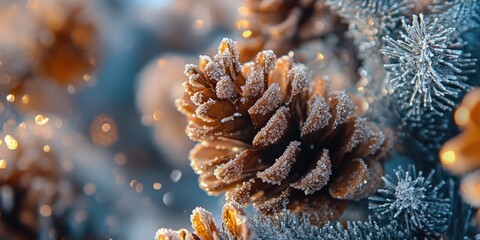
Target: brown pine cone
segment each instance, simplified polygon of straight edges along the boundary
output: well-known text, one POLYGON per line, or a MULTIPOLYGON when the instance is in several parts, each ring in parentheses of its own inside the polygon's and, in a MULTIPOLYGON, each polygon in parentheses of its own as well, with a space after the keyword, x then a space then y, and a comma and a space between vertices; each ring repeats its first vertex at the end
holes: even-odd
POLYGON ((50 29, 52 36, 52 41, 48 43, 39 42, 38 46, 40 49, 38 59, 38 69, 41 74, 47 76, 62 85, 75 84, 75 82, 83 78, 85 74, 91 74, 95 67, 97 55, 98 34, 97 29, 93 22, 85 16, 85 6, 81 4, 66 10, 68 16, 60 26, 55 28, 50 29))
POLYGON ((240 205, 233 203, 226 203, 223 208, 222 215, 222 223, 225 228, 217 228, 217 227, 211 213, 204 209, 199 207, 193 210, 191 217, 192 226, 195 231, 194 234, 185 229, 181 229, 177 231, 170 229, 162 228, 157 231, 155 239, 158 240, 201 240, 234 239, 239 239, 246 240, 251 239, 252 233, 246 212, 240 205))
POLYGON ((239 51, 241 54, 241 62, 248 61, 254 58, 257 52, 263 49, 272 49, 278 54, 283 55, 296 48, 301 44, 313 39, 316 39, 329 33, 336 31, 344 32, 347 28, 339 22, 339 18, 334 13, 330 12, 324 0, 245 0, 244 6, 239 8, 239 13, 242 18, 238 20, 237 27, 242 33, 243 40, 239 42, 239 51))
MULTIPOLYGON (((2 89, 0 89, 0 94, 12 94, 18 97, 26 94, 35 98, 30 101, 33 106, 37 101, 44 102, 44 96, 38 94, 45 83, 64 87, 70 85, 77 87, 82 86, 93 78, 92 74, 95 69, 99 56, 99 44, 98 25, 93 19, 93 12, 88 9, 90 1, 83 1, 79 2, 55 0, 45 4, 39 5, 35 10, 27 9, 20 11, 13 19, 21 18, 26 20, 32 33, 26 37, 22 36, 29 40, 27 44, 16 46, 16 51, 10 52, 1 56, 4 63, 0 69, 0 73, 2 89)), ((0 51, 4 50, 10 46, 0 46, 0 51)), ((14 25, 9 20, 6 25, 14 25)))
POLYGON ((39 239, 42 231, 47 230, 56 240, 66 236, 65 227, 65 213, 78 192, 73 183, 64 177, 58 152, 51 149, 49 145, 44 145, 44 140, 39 141, 30 130, 27 134, 20 134, 8 137, 9 141, 18 141, 18 143, 6 143, 0 146, 0 179, 0 235, 9 239, 39 239), (9 149, 5 146, 9 144, 9 149))
POLYGON ((187 65, 185 71, 190 79, 184 83, 185 93, 177 102, 177 107, 190 120, 186 130, 191 139, 199 142, 190 153, 191 165, 196 173, 200 175, 200 187, 210 194, 227 193, 227 198, 241 204, 254 203, 258 209, 269 212, 280 207, 285 199, 289 200, 288 209, 310 214, 312 221, 320 224, 339 217, 349 200, 358 200, 368 195, 379 187, 383 169, 379 161, 386 158, 390 145, 389 139, 377 126, 354 114, 355 107, 350 98, 345 92, 331 91, 325 81, 317 79, 311 81, 306 66, 294 63, 288 55, 278 58, 269 50, 258 53, 255 62, 240 64, 234 41, 224 39, 220 45, 218 54, 212 58, 200 56, 199 66, 187 65))

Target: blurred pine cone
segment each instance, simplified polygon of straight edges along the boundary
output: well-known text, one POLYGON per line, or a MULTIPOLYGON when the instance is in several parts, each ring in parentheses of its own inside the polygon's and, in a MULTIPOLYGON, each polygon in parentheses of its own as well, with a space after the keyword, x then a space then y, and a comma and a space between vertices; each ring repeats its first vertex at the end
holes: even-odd
POLYGON ((0 163, 0 236, 9 239, 44 239, 47 235, 49 239, 60 239, 68 235, 66 213, 71 205, 74 198, 78 192, 73 183, 65 178, 58 157, 54 151, 50 151, 50 146, 41 144, 27 139, 31 142, 22 141, 15 150, 11 144, 10 149, 6 149, 5 145, 14 143, 5 143, 0 150, 1 158, 0 163))
POLYGON ((242 33, 243 40, 239 42, 240 61, 244 62, 253 59, 258 52, 264 49, 272 49, 278 54, 283 55, 296 48, 303 43, 319 38, 333 32, 345 32, 347 28, 345 25, 341 24, 338 17, 330 11, 324 0, 245 0, 244 6, 239 8, 239 13, 241 17, 237 22, 237 27, 242 33))
POLYGON ((217 227, 211 213, 204 209, 199 207, 193 210, 191 217, 192 226, 195 231, 194 234, 185 229, 181 229, 177 231, 170 229, 162 228, 157 231, 155 239, 158 240, 199 240, 234 239, 251 240, 252 234, 248 217, 244 209, 239 205, 235 203, 226 203, 223 208, 222 215, 222 224, 223 228, 217 228, 217 227))
POLYGON ((185 93, 177 102, 177 107, 189 120, 186 132, 192 140, 199 141, 190 154, 191 164, 195 172, 200 175, 200 187, 212 195, 227 192, 227 198, 241 204, 253 203, 258 209, 267 213, 279 208, 285 200, 289 200, 288 208, 296 212, 309 213, 311 221, 320 224, 338 217, 344 209, 348 201, 360 199, 370 194, 380 186, 383 169, 379 161, 386 158, 390 145, 389 139, 377 126, 354 114, 355 107, 350 98, 345 92, 331 91, 324 80, 309 81, 308 69, 303 65, 294 63, 290 57, 284 56, 277 59, 272 51, 259 52, 255 61, 240 65, 238 53, 233 41, 224 39, 220 45, 218 54, 212 58, 200 56, 199 66, 187 65, 185 71, 190 79, 184 83, 185 93))
MULTIPOLYGON (((23 41, 25 37, 27 42, 18 46, 0 45, 0 51, 6 51, 1 57, 4 64, 0 70, 2 88, 0 93, 21 96, 25 94, 36 99, 31 99, 30 104, 37 105, 39 101, 44 102, 48 96, 43 96, 38 93, 47 88, 42 85, 51 83, 54 87, 61 86, 63 90, 65 86, 71 85, 75 87, 83 86, 87 82, 93 79, 92 72, 95 70, 99 55, 99 44, 98 25, 93 19, 92 12, 88 8, 89 1, 78 2, 56 0, 40 5, 34 9, 24 9, 15 14, 12 20, 6 18, 6 24, 14 26, 16 19, 22 19, 20 27, 29 26, 31 34, 26 36, 16 36, 17 41, 23 41), (15 50, 10 50, 7 48, 15 48, 15 50)), ((14 42, 15 36, 10 40, 14 42)))

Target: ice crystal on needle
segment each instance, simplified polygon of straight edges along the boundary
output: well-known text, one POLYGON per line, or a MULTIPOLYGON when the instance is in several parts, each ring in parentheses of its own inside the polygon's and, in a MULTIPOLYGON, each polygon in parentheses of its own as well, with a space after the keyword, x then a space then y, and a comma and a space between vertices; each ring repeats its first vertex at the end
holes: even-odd
POLYGON ((390 64, 385 64, 386 69, 392 73, 393 78, 389 81, 397 95, 403 102, 400 107, 409 115, 414 114, 420 114, 427 110, 430 110, 439 114, 446 111, 451 111, 454 104, 454 99, 468 86, 463 82, 467 79, 464 75, 464 69, 472 65, 473 60, 468 58, 459 48, 460 44, 452 44, 450 41, 455 28, 446 28, 439 24, 437 18, 430 23, 421 13, 418 18, 414 14, 412 24, 408 25, 405 20, 401 21, 405 32, 401 33, 401 39, 394 39, 388 36, 385 39, 388 46, 382 49, 382 53, 389 57, 391 62, 390 64))
POLYGON ((401 168, 395 171, 396 178, 383 177, 385 184, 385 188, 378 190, 378 194, 370 197, 370 203, 369 208, 373 210, 377 218, 388 222, 397 221, 399 225, 406 228, 408 232, 415 233, 419 232, 433 236, 437 236, 445 231, 448 226, 447 224, 450 214, 450 200, 442 195, 439 190, 444 184, 443 180, 440 184, 434 186, 432 182, 433 170, 428 176, 424 177, 421 171, 417 174, 415 169, 412 164, 407 172, 401 168))
POLYGON ((384 171, 380 162, 388 155, 390 140, 376 125, 353 113, 356 107, 345 92, 330 90, 326 81, 320 79, 310 80, 307 67, 295 63, 289 55, 278 58, 270 51, 263 51, 257 54, 256 61, 241 65, 234 41, 224 39, 220 45, 218 54, 211 58, 201 56, 199 66, 188 65, 185 70, 190 79, 184 83, 185 93, 177 102, 178 109, 188 117, 187 133, 191 139, 200 142, 190 153, 191 164, 195 172, 200 175, 200 187, 210 194, 219 194, 225 192, 228 199, 243 204, 254 203, 257 209, 269 213, 277 209, 288 198, 287 208, 297 212, 308 213, 312 222, 320 224, 338 217, 349 201, 364 198, 378 188, 384 171), (198 98, 199 93, 204 97, 198 98))

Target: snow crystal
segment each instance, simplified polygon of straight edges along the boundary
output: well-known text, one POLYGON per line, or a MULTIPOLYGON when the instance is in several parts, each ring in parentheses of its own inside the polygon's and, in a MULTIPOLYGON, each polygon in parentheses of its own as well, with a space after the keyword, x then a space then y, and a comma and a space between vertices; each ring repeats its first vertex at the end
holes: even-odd
POLYGON ((226 193, 226 197, 227 201, 231 201, 236 202, 240 204, 245 204, 249 202, 252 188, 252 186, 255 182, 254 178, 249 180, 250 181, 244 182, 243 182, 241 186, 237 187, 232 191, 226 193))
POLYGON ((256 60, 257 67, 261 66, 262 70, 262 71, 264 74, 268 74, 275 68, 276 64, 276 56, 272 50, 265 50, 259 53, 258 54, 256 60))
POLYGON ((222 123, 226 123, 226 122, 234 120, 236 117, 240 117, 243 116, 239 113, 234 113, 234 114, 228 117, 221 119, 220 123, 221 122, 222 123))
POLYGON ((199 105, 203 103, 205 99, 204 98, 204 94, 201 92, 195 92, 190 98, 190 99, 194 104, 198 106, 199 105))
POLYGON ((227 76, 222 76, 218 82, 217 81, 216 90, 216 94, 218 98, 223 99, 231 99, 235 98, 235 83, 227 76))
POLYGON ((251 71, 247 78, 245 85, 241 87, 241 89, 243 93, 242 95, 246 98, 252 98, 256 96, 262 92, 264 90, 265 86, 265 82, 264 75, 254 69, 255 70, 251 71))

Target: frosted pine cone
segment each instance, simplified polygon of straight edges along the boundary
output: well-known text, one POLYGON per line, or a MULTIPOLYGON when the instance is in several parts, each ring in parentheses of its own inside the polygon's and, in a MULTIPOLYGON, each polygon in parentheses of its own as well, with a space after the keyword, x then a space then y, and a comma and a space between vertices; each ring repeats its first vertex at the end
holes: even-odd
POLYGON ((185 70, 190 79, 184 83, 185 95, 177 101, 178 108, 189 120, 186 132, 192 140, 199 141, 190 154, 191 164, 195 172, 200 175, 200 187, 212 195, 227 192, 227 198, 241 204, 254 203, 258 209, 268 212, 279 207, 285 200, 289 200, 288 208, 294 211, 311 214, 311 221, 319 223, 334 219, 341 214, 348 201, 360 199, 370 194, 379 186, 384 171, 379 161, 386 157, 391 142, 377 126, 354 114, 355 107, 350 98, 345 92, 331 91, 325 81, 318 79, 310 82, 307 68, 303 65, 294 63, 289 56, 277 58, 271 50, 259 52, 255 61, 240 65, 238 54, 233 41, 224 39, 220 45, 218 54, 212 58, 200 56, 199 66, 187 65, 185 70))
POLYGON ((242 18, 237 21, 237 28, 241 29, 244 40, 239 43, 239 50, 241 54, 241 61, 254 59, 256 53, 263 49, 272 49, 278 54, 285 54, 289 51, 310 40, 316 39, 334 31, 345 31, 346 27, 339 22, 337 16, 330 11, 324 0, 245 0, 244 7, 239 8, 239 13, 242 18))
MULTIPOLYGON (((76 87, 82 86, 93 78, 92 74, 96 67, 96 62, 100 55, 98 49, 99 44, 98 25, 95 21, 94 11, 90 7, 91 1, 53 0, 31 9, 25 8, 13 13, 13 17, 3 19, 7 28, 11 28, 6 40, 0 41, 0 51, 3 64, 0 70, 0 95, 12 94, 18 97, 26 94, 32 97, 29 106, 36 108, 40 105, 49 105, 48 97, 56 86, 66 87, 70 85, 76 87), (29 31, 15 31, 24 28, 29 31)), ((8 4, 3 7, 9 8, 8 4)))
POLYGON ((181 229, 177 231, 169 229, 162 228, 157 231, 155 239, 158 240, 199 240, 236 239, 246 240, 251 239, 252 235, 249 222, 248 217, 244 209, 239 205, 235 203, 226 203, 223 208, 222 215, 222 224, 223 228, 217 228, 217 227, 211 213, 204 209, 199 207, 193 210, 191 217, 192 226, 195 231, 194 234, 185 229, 181 229))
POLYGON ((42 126, 32 125, 31 121, 27 121, 24 128, 20 127, 16 129, 13 135, 6 135, 0 137, 7 140, 0 147, 0 201, 0 236, 10 239, 43 239, 47 236, 53 239, 59 239, 70 236, 67 220, 67 214, 72 207, 74 198, 79 196, 78 186, 65 177, 65 171, 62 167, 60 158, 61 154, 50 147, 41 135, 50 133, 42 126))

